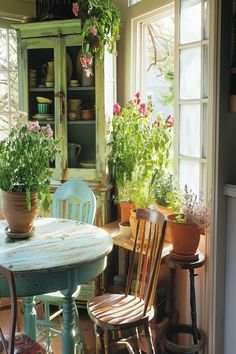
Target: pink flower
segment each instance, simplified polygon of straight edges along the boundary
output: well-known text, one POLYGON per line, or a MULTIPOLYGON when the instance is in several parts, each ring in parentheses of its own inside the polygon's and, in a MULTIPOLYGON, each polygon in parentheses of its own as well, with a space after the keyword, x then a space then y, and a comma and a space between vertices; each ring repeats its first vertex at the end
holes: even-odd
POLYGON ((152 124, 154 126, 158 126, 159 128, 160 124, 160 121, 157 119, 155 119, 152 124))
POLYGON ((91 26, 89 30, 90 30, 90 34, 91 32, 95 37, 97 34, 97 28, 95 26, 91 26))
POLYGON ((50 125, 48 123, 46 126, 42 127, 42 132, 46 132, 49 138, 53 138, 53 132, 50 125))
POLYGON ((120 107, 119 103, 115 103, 113 107, 113 115, 119 115, 119 114, 121 110, 121 105, 120 107))
POLYGON ((36 122, 32 122, 28 124, 28 130, 31 132, 39 132, 40 130, 41 129, 38 121, 34 121, 36 122))
POLYGON ((93 73, 91 69, 89 68, 85 68, 84 71, 86 77, 94 76, 93 75, 93 73))
POLYGON ((139 105, 141 101, 140 98, 140 93, 138 92, 134 95, 135 99, 134 97, 134 102, 138 104, 139 105))
POLYGON ((88 55, 83 55, 85 56, 81 56, 80 59, 81 64, 83 68, 88 68, 88 66, 91 66, 93 62, 93 57, 88 55))
POLYGON ((16 112, 11 115, 12 120, 14 121, 18 121, 26 117, 27 115, 27 113, 22 111, 18 111, 20 112, 16 112))
POLYGON ((140 106, 139 111, 141 115, 145 116, 147 112, 146 108, 146 104, 145 103, 141 103, 140 106))
POLYGON ((172 127, 174 124, 174 117, 172 115, 168 115, 166 119, 166 124, 168 127, 172 127))
POLYGON ((72 10, 75 16, 78 16, 79 14, 79 7, 77 2, 75 2, 74 4, 73 2, 72 10))

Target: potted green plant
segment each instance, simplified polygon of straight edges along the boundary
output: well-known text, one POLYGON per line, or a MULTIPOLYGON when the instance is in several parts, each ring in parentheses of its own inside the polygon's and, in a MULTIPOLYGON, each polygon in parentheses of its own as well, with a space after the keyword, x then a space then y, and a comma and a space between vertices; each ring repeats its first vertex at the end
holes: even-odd
POLYGON ((80 60, 86 76, 89 77, 93 74, 93 69, 94 63, 93 59, 95 54, 97 54, 99 59, 102 59, 104 55, 104 49, 107 48, 108 52, 115 53, 115 46, 116 42, 119 38, 120 26, 120 13, 118 7, 110 0, 78 0, 73 3, 73 13, 81 19, 82 31, 82 51, 80 60))
MULTIPOLYGON (((8 221, 10 230, 8 233, 24 234, 24 236, 32 231, 34 221, 39 211, 38 204, 38 199, 41 203, 43 208, 46 210, 50 207, 50 181, 51 173, 49 163, 54 160, 56 156, 60 155, 59 141, 53 139, 53 132, 49 124, 41 128, 37 121, 26 124, 22 123, 17 123, 12 129, 8 137, 4 140, 0 141, 0 175, 1 205, 3 214, 8 221)), ((15 114, 13 117, 23 119, 25 114, 20 112, 19 114, 15 114)))
POLYGON ((181 213, 177 213, 173 214, 167 216, 168 222, 168 226, 170 230, 173 247, 173 251, 171 252, 171 256, 176 259, 183 260, 195 260, 198 258, 198 254, 196 252, 199 244, 201 231, 206 229, 210 224, 210 212, 209 208, 204 204, 203 195, 201 192, 199 197, 185 186, 184 202, 182 208, 181 213))
POLYGON ((112 125, 112 138, 110 144, 111 148, 110 161, 111 172, 117 189, 117 194, 116 198, 120 203, 122 200, 122 190, 128 190, 129 197, 129 201, 134 202, 133 197, 136 183, 139 183, 139 191, 144 188, 146 183, 150 181, 155 167, 160 171, 167 169, 170 163, 170 151, 172 140, 171 128, 173 124, 170 119, 164 120, 160 112, 155 120, 153 120, 151 112, 146 109, 146 104, 141 101, 140 95, 138 92, 134 98, 130 101, 122 108, 117 102, 114 106, 112 125), (138 180, 135 176, 135 169, 142 168, 142 172, 138 174, 138 180))

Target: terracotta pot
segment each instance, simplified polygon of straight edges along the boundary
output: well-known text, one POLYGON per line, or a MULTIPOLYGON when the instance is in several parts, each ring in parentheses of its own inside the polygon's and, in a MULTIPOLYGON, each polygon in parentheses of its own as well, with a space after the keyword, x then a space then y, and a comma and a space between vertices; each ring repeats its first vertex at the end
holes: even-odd
POLYGON ((26 192, 11 192, 1 191, 1 198, 2 212, 9 224, 10 232, 15 233, 23 233, 25 234, 31 232, 33 227, 34 222, 39 212, 38 203, 38 196, 37 192, 31 192, 31 208, 32 209, 28 210, 26 204, 26 192))
POLYGON ((120 221, 123 222, 129 222, 130 213, 131 209, 135 208, 135 205, 133 203, 129 202, 121 202, 119 203, 120 207, 120 221))
POLYGON ((196 224, 192 223, 179 223, 175 221, 176 215, 178 214, 172 214, 167 216, 168 221, 168 225, 170 232, 173 246, 173 250, 171 253, 172 258, 180 260, 194 260, 198 258, 198 256, 196 252, 200 241, 200 229, 196 224))
MULTIPOLYGON (((173 214, 173 210, 170 208, 157 204, 156 205, 156 209, 166 217, 171 214, 173 214)), ((168 242, 172 242, 170 231, 170 229, 168 225, 167 226, 165 234, 165 241, 168 242)))

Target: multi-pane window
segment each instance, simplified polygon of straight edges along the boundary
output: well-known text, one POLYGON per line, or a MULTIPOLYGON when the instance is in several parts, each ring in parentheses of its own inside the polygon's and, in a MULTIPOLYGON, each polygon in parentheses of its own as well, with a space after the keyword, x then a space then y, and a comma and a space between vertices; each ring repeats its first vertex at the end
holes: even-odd
POLYGON ((11 117, 12 113, 18 110, 18 86, 17 63, 17 53, 16 34, 15 30, 4 28, 0 28, 0 139, 4 139, 8 134, 11 127, 11 117))
POLYGON ((207 137, 208 94, 208 2, 203 0, 180 0, 176 3, 178 11, 176 18, 176 70, 178 79, 176 82, 176 108, 175 112, 176 118, 176 151, 178 175, 182 188, 186 184, 197 193, 201 190, 206 192, 207 137))

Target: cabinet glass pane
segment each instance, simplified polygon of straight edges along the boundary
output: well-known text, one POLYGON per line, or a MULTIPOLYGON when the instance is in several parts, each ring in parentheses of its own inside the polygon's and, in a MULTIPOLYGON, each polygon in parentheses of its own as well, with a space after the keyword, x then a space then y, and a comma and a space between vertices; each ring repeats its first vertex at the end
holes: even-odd
POLYGON ((95 168, 96 150, 96 128, 95 105, 95 75, 88 77, 84 74, 80 59, 81 57, 81 46, 68 46, 66 48, 66 56, 67 68, 66 83, 67 91, 66 95, 67 101, 67 133, 68 155, 68 167, 71 168, 95 168))
POLYGON ((181 50, 180 55, 180 99, 187 99, 200 98, 201 68, 201 46, 198 47, 185 49, 181 50))
POLYGON ((180 43, 182 44, 201 40, 201 0, 182 0, 181 2, 180 25, 180 43))
POLYGON ((200 162, 196 161, 188 160, 179 160, 179 176, 180 188, 181 186, 182 190, 187 183, 188 189, 192 189, 194 193, 199 193, 200 167, 200 162))
POLYGON ((200 130, 200 104, 194 104, 192 105, 181 105, 180 110, 180 155, 190 156, 201 157, 200 130))

